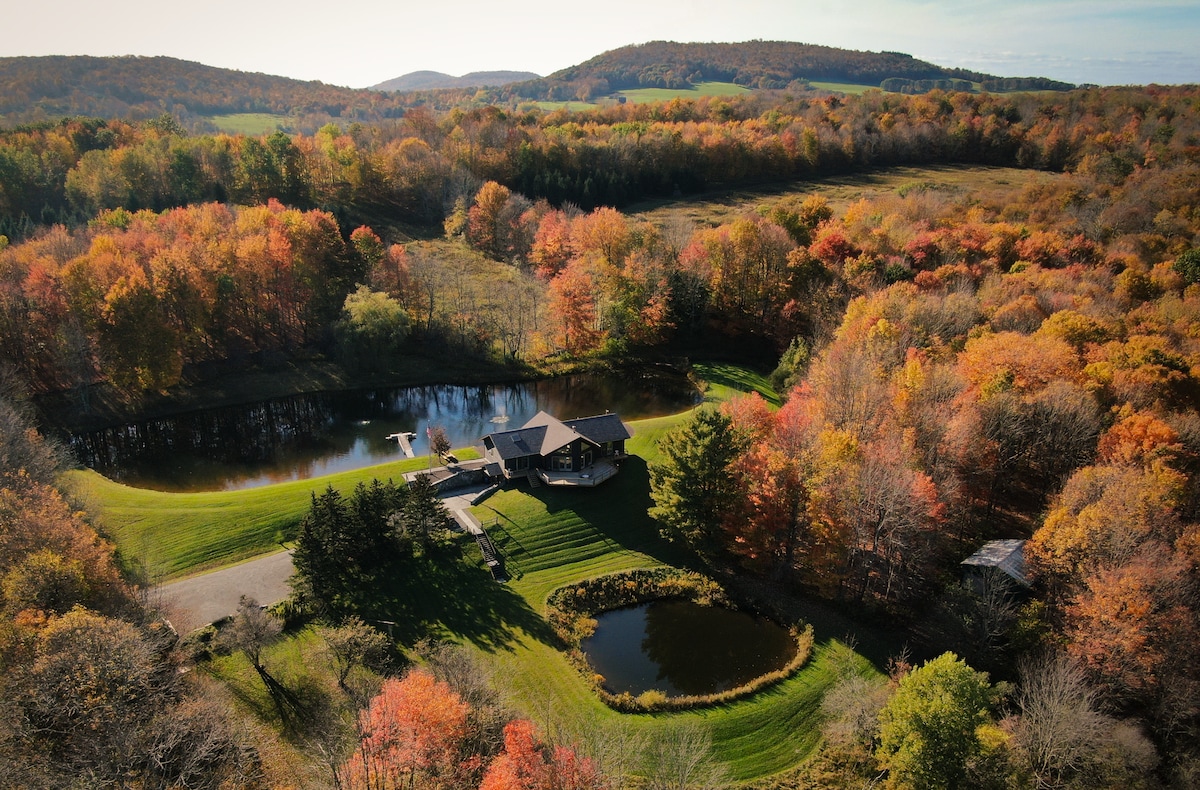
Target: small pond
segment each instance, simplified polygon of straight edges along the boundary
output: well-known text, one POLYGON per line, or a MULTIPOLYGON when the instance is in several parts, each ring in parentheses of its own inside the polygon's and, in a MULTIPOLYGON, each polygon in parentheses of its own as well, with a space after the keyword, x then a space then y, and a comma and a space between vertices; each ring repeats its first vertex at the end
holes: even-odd
POLYGON ((766 619, 718 607, 705 607, 688 601, 662 600, 599 614, 595 633, 582 642, 582 648, 593 669, 605 677, 605 688, 612 693, 630 692, 633 696, 654 688, 670 696, 706 695, 737 688, 762 675, 783 668, 796 655, 796 641, 787 630, 766 619))
POLYGON ((483 386, 426 386, 300 395, 231 407, 205 410, 70 436, 68 443, 82 463, 113 479, 133 486, 169 491, 236 490, 345 471, 404 458, 396 441, 386 437, 399 431, 416 433, 412 445, 417 457, 428 453, 427 427, 443 426, 454 448, 475 445, 486 433, 519 427, 541 409, 561 418, 582 417, 612 411, 629 420, 675 413, 694 404, 698 395, 683 374, 654 371, 616 375, 584 374, 539 381, 483 386))

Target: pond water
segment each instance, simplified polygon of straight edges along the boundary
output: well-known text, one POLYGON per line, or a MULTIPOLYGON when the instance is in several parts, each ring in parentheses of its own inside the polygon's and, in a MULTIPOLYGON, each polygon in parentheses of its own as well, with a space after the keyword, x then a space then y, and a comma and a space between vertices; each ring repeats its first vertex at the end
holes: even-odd
POLYGON ((443 426, 454 448, 472 446, 488 432, 519 427, 541 409, 565 419, 613 411, 628 420, 674 413, 695 403, 696 394, 684 375, 655 371, 617 375, 585 374, 531 382, 484 386, 425 386, 302 395, 139 422, 105 430, 74 435, 67 440, 81 462, 110 478, 133 486, 169 491, 236 490, 349 470, 404 458, 396 441, 385 438, 396 432, 415 432, 412 445, 417 457, 428 453, 427 427, 443 426))
POLYGON ((766 619, 718 607, 706 607, 687 601, 665 600, 609 611, 598 615, 596 632, 581 645, 590 665, 605 678, 604 687, 612 693, 628 692, 636 695, 655 688, 670 696, 704 695, 736 688, 764 674, 783 668, 796 654, 796 643, 787 630, 766 619))

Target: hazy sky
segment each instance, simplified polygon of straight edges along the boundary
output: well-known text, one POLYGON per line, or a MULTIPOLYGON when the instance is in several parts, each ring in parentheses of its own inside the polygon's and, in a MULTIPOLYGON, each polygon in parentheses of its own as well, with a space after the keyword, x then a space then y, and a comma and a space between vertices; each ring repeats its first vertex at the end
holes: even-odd
POLYGON ((258 0, 108 0, 24 0, 5 9, 0 55, 167 55, 214 65, 362 88, 415 70, 436 70, 456 75, 479 70, 525 70, 545 75, 621 46, 655 40, 704 41, 786 40, 856 49, 901 51, 941 65, 960 66, 1006 76, 1045 76, 1077 83, 1124 84, 1200 82, 1200 0, 858 0, 851 2, 824 0, 605 0, 582 3, 559 0, 466 0, 418 3, 411 0, 293 0, 277 4, 258 0))

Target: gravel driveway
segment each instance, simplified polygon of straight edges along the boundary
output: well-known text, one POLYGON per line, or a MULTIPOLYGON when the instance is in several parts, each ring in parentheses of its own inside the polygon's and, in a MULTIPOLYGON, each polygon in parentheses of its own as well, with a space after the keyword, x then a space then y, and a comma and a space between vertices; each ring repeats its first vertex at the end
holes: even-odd
POLYGON ((164 585, 160 589, 162 600, 168 611, 168 615, 179 634, 187 633, 235 612, 241 595, 247 595, 257 599, 260 604, 269 605, 282 600, 291 593, 287 581, 294 571, 290 551, 280 551, 275 553, 232 566, 164 585))

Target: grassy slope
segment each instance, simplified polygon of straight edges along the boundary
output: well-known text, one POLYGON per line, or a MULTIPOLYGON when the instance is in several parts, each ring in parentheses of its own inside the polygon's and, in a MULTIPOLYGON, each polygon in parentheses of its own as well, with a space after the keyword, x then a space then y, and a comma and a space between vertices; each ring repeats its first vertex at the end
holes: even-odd
POLYGON ((292 120, 289 116, 265 113, 235 113, 228 114, 204 116, 216 127, 223 132, 256 136, 270 133, 281 127, 287 128, 292 120))
POLYGON ((817 89, 843 93, 853 95, 860 95, 871 89, 879 89, 879 85, 869 85, 849 83, 822 81, 809 81, 810 86, 817 89))
MULTIPOLYGON (((189 493, 167 493, 124 486, 89 470, 66 472, 61 484, 82 507, 91 513, 97 526, 115 542, 124 557, 142 567, 153 579, 169 579, 239 561, 277 549, 276 537, 290 538, 310 503, 311 494, 330 486, 345 492, 362 482, 374 479, 397 479, 405 472, 423 469, 429 461, 424 456, 311 479, 294 481, 240 491, 189 493)), ((479 457, 473 449, 456 450, 461 461, 479 457)))
MULTIPOLYGON (((821 697, 837 677, 840 630, 818 631, 818 647, 810 663, 793 677, 746 700, 705 710, 652 716, 618 714, 604 707, 554 644, 540 615, 547 595, 557 586, 604 573, 663 564, 686 565, 686 558, 660 538, 646 511, 650 504, 647 465, 658 457, 656 442, 663 433, 687 417, 683 414, 634 422, 629 458, 618 476, 596 490, 514 489, 500 492, 474 509, 507 559, 514 581, 501 587, 488 580, 475 546, 464 544, 476 567, 458 562, 438 563, 439 573, 409 580, 392 602, 400 629, 404 643, 420 635, 446 637, 475 645, 489 660, 515 706, 537 719, 568 729, 580 740, 611 727, 632 727, 653 739, 667 728, 697 724, 712 733, 715 758, 727 764, 736 779, 747 780, 783 771, 804 759, 818 743, 821 697)), ((90 472, 71 472, 65 480, 75 494, 97 505, 101 523, 125 554, 142 560, 152 571, 175 575, 248 556, 272 548, 276 532, 291 529, 307 507, 310 492, 331 485, 343 490, 372 477, 394 477, 425 462, 414 459, 326 477, 237 492, 166 494, 121 486, 90 472)), ((762 376, 733 365, 697 365, 697 375, 706 381, 706 401, 723 401, 739 391, 757 390, 775 404, 778 399, 762 376)), ((253 682, 229 676, 237 661, 217 673, 262 718, 272 716, 253 682)), ((307 642, 283 649, 308 653, 319 648, 307 642)), ((862 658, 862 671, 872 671, 862 658)))
MULTIPOLYGON (((819 737, 819 699, 836 678, 832 634, 818 634, 820 644, 810 664, 794 677, 747 700, 706 710, 653 716, 617 714, 600 703, 579 673, 555 647, 523 634, 501 650, 489 649, 498 678, 507 678, 510 693, 519 708, 572 729, 581 737, 619 725, 633 726, 651 737, 667 728, 698 723, 712 732, 715 757, 728 765, 735 778, 745 780, 772 774, 793 766, 813 750, 819 737)), ((510 586, 540 612, 549 593, 557 587, 583 578, 639 567, 686 563, 685 557, 658 537, 656 526, 645 511, 649 505, 647 463, 657 458, 656 441, 687 414, 634 422, 635 437, 628 446, 632 455, 616 478, 594 491, 573 491, 513 489, 499 493, 474 509, 506 557, 515 577, 510 586)), ((708 382, 706 401, 722 401, 738 391, 757 390, 774 403, 779 401, 763 377, 732 365, 701 365, 696 372, 708 382)))
POLYGON ((675 98, 694 99, 703 96, 726 96, 737 95, 750 92, 747 88, 733 83, 717 82, 705 82, 685 89, 646 88, 621 91, 618 93, 634 103, 649 103, 661 101, 669 101, 675 98))

